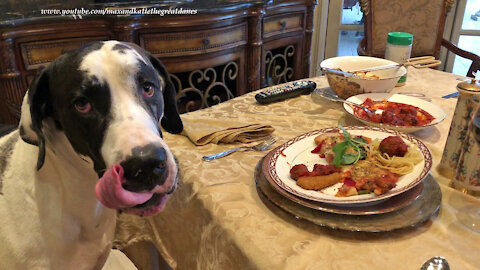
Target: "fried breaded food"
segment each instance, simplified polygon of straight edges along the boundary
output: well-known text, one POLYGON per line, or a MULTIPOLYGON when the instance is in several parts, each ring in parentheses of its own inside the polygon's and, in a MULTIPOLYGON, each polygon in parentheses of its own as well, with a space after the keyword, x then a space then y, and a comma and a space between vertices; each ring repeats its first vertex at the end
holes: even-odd
POLYGON ((298 178, 297 182, 297 185, 305 189, 310 190, 319 190, 333 185, 339 182, 342 178, 342 174, 340 172, 336 172, 328 175, 314 176, 305 176, 298 178))
POLYGON ((314 141, 316 145, 325 144, 325 146, 330 146, 342 141, 344 141, 344 139, 343 134, 339 133, 326 133, 328 134, 323 134, 319 135, 314 138, 314 141))

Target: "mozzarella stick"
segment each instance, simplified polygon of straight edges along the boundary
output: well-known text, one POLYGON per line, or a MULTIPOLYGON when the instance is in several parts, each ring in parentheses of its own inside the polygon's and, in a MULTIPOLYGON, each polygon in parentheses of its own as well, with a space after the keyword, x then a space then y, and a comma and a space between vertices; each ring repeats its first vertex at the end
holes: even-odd
POLYGON ((299 177, 297 181, 297 185, 305 189, 310 190, 319 190, 333 185, 339 182, 342 178, 342 174, 338 172, 327 175, 319 176, 307 176, 299 177))

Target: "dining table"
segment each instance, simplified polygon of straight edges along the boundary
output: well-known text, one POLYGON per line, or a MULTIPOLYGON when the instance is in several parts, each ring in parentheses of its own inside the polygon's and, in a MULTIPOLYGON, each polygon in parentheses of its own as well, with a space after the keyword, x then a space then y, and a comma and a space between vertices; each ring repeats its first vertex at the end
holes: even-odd
MULTIPOLYGON (((259 188, 255 177, 259 162, 274 148, 302 134, 321 129, 340 126, 362 126, 366 125, 345 112, 342 104, 327 100, 318 95, 318 91, 330 87, 325 76, 306 78, 316 83, 316 89, 313 93, 264 105, 255 102, 255 94, 264 89, 249 93, 201 110, 185 113, 191 119, 218 119, 233 122, 237 121, 272 125, 276 143, 266 151, 242 151, 209 162, 202 160, 202 156, 217 153, 243 144, 208 144, 196 147, 186 135, 164 133, 164 139, 177 159, 179 167, 179 183, 177 189, 170 197, 164 210, 155 216, 144 218, 120 214, 115 243, 119 249, 134 247, 139 243, 148 241, 154 245, 163 259, 171 269, 240 269, 395 269, 419 269, 425 261, 435 256, 446 258, 451 269, 480 269, 480 234, 464 226, 456 216, 457 210, 468 205, 480 205, 479 199, 451 187, 451 179, 440 174, 438 169, 446 142, 455 109, 457 98, 441 98, 456 91, 459 75, 428 68, 408 68, 407 84, 393 89, 391 93, 420 94, 444 110, 447 117, 440 123, 411 133, 428 147, 432 156, 432 166, 428 177, 437 183, 441 192, 441 201, 437 210, 423 222, 409 226, 376 232, 335 228, 316 223, 286 211, 267 198, 259 188)), ((340 214, 336 214, 339 222, 348 218, 340 214)), ((333 215, 318 210, 315 215, 333 215)), ((134 262, 142 258, 131 258, 134 262)))

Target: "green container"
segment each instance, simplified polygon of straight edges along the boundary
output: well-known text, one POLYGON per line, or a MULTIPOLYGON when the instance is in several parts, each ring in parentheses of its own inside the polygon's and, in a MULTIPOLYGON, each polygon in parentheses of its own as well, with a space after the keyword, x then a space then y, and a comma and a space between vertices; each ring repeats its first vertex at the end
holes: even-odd
MULTIPOLYGON (((410 57, 412 46, 413 40, 413 36, 411 33, 399 32, 391 32, 388 33, 386 49, 385 54, 385 59, 391 60, 401 64, 405 63, 410 57)), ((400 78, 396 86, 400 86, 406 84, 406 75, 400 78)))
POLYGON ((411 33, 401 32, 389 32, 388 35, 387 42, 391 44, 398 45, 412 45, 413 41, 413 36, 411 33))

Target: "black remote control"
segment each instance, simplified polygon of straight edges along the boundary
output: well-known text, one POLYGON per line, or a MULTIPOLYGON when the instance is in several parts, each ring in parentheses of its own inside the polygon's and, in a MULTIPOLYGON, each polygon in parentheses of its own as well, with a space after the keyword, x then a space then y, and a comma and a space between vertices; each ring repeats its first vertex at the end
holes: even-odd
POLYGON ((298 81, 292 82, 282 85, 272 87, 265 91, 263 91, 255 95, 255 98, 259 104, 266 104, 285 99, 296 97, 303 94, 310 94, 316 87, 316 83, 311 81, 305 80, 301 80, 303 81, 298 81))

